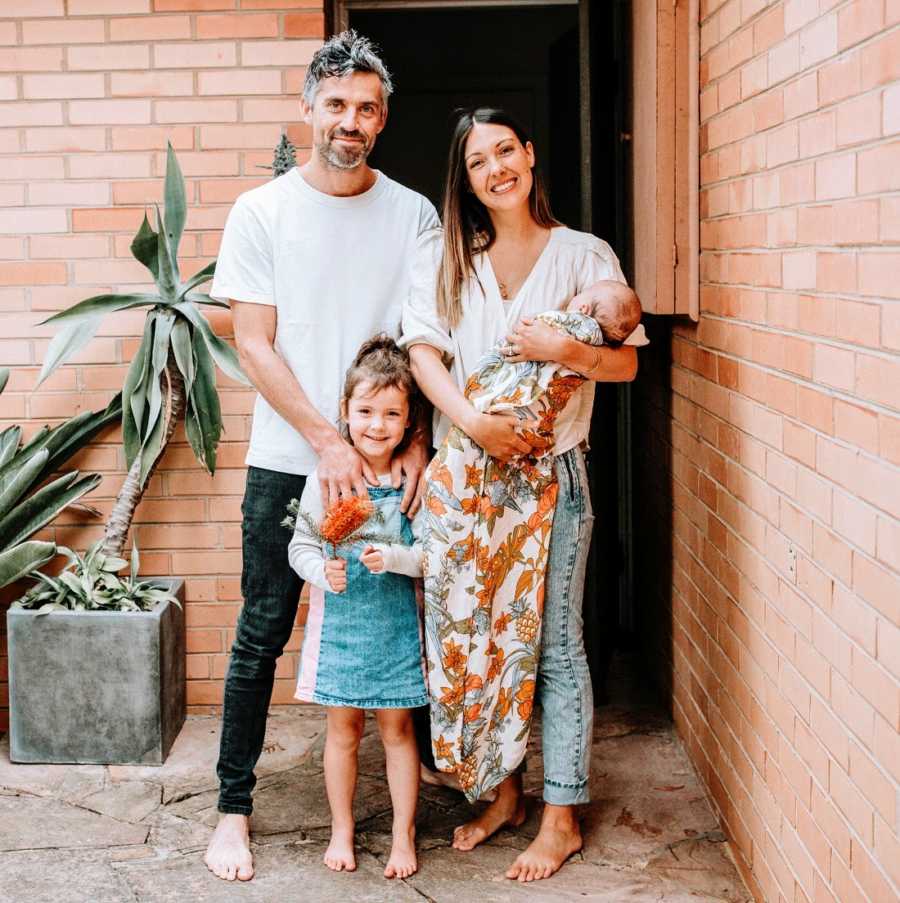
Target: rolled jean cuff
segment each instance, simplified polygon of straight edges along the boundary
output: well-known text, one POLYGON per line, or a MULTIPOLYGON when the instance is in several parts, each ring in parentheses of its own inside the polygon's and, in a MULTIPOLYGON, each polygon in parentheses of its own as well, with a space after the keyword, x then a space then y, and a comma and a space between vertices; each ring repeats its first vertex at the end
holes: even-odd
POLYGON ((252 805, 247 805, 226 803, 219 801, 217 808, 219 813, 226 814, 239 814, 249 817, 252 813, 252 805))
POLYGON ((543 801, 552 805, 580 805, 590 802, 589 785, 587 781, 576 784, 564 784, 545 779, 543 790, 543 801))

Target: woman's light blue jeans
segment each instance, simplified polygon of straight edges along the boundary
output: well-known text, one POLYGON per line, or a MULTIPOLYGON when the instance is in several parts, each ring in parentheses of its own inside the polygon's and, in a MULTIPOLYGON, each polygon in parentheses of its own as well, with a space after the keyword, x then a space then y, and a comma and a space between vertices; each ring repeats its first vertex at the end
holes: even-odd
POLYGON ((592 532, 593 516, 584 459, 581 449, 576 448, 556 457, 555 464, 559 490, 551 536, 542 627, 541 655, 538 667, 537 697, 543 709, 542 734, 544 777, 543 799, 547 804, 574 805, 589 802, 589 775, 593 720, 593 700, 591 680, 584 647, 582 609, 587 561, 592 532))

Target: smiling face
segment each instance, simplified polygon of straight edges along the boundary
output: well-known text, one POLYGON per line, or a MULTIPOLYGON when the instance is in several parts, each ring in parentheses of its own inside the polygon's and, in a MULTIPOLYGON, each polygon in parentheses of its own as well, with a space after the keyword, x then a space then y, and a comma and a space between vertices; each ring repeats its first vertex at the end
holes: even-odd
POLYGON ((387 111, 383 96, 381 80, 377 74, 369 72, 353 72, 346 76, 325 78, 319 84, 311 106, 305 99, 301 100, 302 119, 311 125, 313 145, 322 162, 330 169, 353 170, 364 162, 374 146, 376 138, 385 125, 387 111))
POLYGON ((503 211, 513 210, 522 205, 527 205, 533 184, 534 151, 530 141, 523 145, 513 130, 506 126, 492 123, 474 123, 466 141, 464 153, 466 171, 471 189, 479 201, 490 210, 503 211))
POLYGON ((409 423, 409 400, 406 392, 398 386, 389 386, 373 391, 369 382, 363 381, 356 386, 351 397, 343 404, 342 416, 347 425, 351 440, 354 446, 368 461, 377 470, 386 468, 394 451, 402 442, 409 423))

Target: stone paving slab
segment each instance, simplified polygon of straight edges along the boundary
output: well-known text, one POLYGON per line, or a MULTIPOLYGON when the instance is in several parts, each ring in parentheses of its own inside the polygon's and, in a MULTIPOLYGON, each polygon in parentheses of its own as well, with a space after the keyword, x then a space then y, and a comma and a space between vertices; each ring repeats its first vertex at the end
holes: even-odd
POLYGON ((356 810, 358 822, 358 872, 332 874, 321 862, 328 839, 329 816, 323 781, 324 713, 317 707, 277 707, 271 714, 258 776, 252 840, 258 876, 248 883, 224 883, 206 871, 202 858, 216 819, 215 761, 218 748, 219 720, 208 716, 190 717, 163 766, 71 766, 11 765, 6 740, 0 741, 0 903, 162 903, 166 901, 267 903, 296 899, 328 903, 406 903, 499 903, 503 901, 619 901, 678 903, 747 903, 750 899, 735 870, 714 815, 670 723, 656 709, 639 703, 600 708, 594 730, 592 802, 581 810, 585 847, 553 879, 528 885, 507 881, 502 873, 538 832, 542 766, 539 720, 530 743, 525 778, 528 817, 518 831, 503 831, 474 852, 462 854, 449 847, 453 828, 473 814, 462 796, 444 788, 422 787, 417 825, 420 871, 407 881, 388 881, 381 875, 390 847, 391 810, 381 746, 371 717, 362 743, 356 810))

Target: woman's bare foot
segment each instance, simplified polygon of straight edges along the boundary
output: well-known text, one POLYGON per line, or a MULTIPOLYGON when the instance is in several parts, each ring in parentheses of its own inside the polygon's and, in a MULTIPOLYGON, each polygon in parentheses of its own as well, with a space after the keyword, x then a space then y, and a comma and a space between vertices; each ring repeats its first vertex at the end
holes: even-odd
POLYGON ((415 829, 411 828, 405 831, 394 832, 390 856, 384 871, 384 877, 389 878, 406 878, 417 872, 417 860, 415 846, 415 829))
POLYGON ((323 860, 327 867, 335 871, 354 871, 356 867, 354 848, 354 827, 344 828, 338 828, 333 826, 329 845, 324 855, 323 860))
POLYGON ((453 773, 436 770, 433 771, 420 762, 420 782, 432 786, 440 786, 462 792, 457 775, 453 773))
POLYGON ((506 877, 523 882, 528 882, 547 878, 559 870, 568 858, 582 848, 582 838, 579 826, 572 807, 546 804, 539 833, 525 851, 520 854, 506 873, 506 877))
POLYGON ((455 850, 470 851, 504 827, 518 827, 525 821, 525 807, 519 775, 512 775, 503 781, 498 788, 496 799, 477 817, 455 829, 452 845, 455 850))
POLYGON ((253 862, 249 838, 249 816, 232 813, 221 813, 204 858, 207 867, 218 877, 230 881, 236 880, 249 881, 254 875, 253 862))

